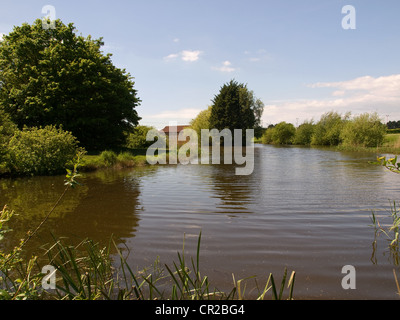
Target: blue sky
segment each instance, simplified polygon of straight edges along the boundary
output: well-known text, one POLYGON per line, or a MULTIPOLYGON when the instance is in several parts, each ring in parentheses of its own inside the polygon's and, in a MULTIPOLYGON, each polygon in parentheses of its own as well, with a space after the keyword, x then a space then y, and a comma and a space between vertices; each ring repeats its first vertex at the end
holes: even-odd
POLYGON ((143 103, 137 110, 142 119, 141 124, 152 125, 161 128, 171 121, 186 124, 202 110, 206 109, 223 84, 233 79, 246 84, 266 105, 263 120, 264 124, 286 121, 294 124, 313 119, 318 120, 322 113, 333 110, 343 113, 350 111, 355 115, 365 112, 377 111, 384 120, 400 120, 400 0, 282 0, 278 1, 258 0, 207 0, 73 1, 1 0, 0 33, 7 34, 13 27, 46 16, 42 11, 43 6, 50 5, 55 8, 56 18, 66 23, 73 22, 80 34, 104 38, 105 46, 102 50, 113 54, 113 61, 118 67, 126 69, 135 79, 135 87, 143 103), (344 5, 352 5, 356 11, 356 29, 346 30, 342 28, 342 19, 347 15, 342 13, 344 5))

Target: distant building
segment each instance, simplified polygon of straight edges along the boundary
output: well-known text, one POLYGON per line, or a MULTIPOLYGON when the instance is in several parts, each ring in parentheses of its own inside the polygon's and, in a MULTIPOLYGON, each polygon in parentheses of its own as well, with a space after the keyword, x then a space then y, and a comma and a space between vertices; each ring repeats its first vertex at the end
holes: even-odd
POLYGON ((179 133, 185 129, 190 127, 190 125, 180 125, 176 126, 167 126, 163 129, 160 131, 164 132, 167 136, 174 135, 179 135, 179 133))
MULTIPOLYGON (((163 130, 162 128, 161 132, 164 132, 167 137, 167 139, 171 136, 175 136, 177 140, 179 133, 185 130, 185 129, 190 128, 190 125, 178 125, 176 126, 166 126, 163 130)), ((178 141, 178 146, 180 146, 184 144, 189 141, 190 137, 186 137, 186 141, 178 141)))

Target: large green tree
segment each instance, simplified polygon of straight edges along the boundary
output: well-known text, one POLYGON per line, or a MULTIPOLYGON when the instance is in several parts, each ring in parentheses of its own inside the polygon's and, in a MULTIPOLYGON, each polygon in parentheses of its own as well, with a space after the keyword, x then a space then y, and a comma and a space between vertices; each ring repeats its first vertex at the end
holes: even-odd
POLYGON ((226 128, 231 130, 238 129, 256 129, 261 127, 261 114, 262 116, 264 106, 261 100, 255 98, 254 93, 248 89, 245 84, 241 84, 233 80, 228 83, 224 84, 220 90, 219 94, 214 97, 213 102, 210 119, 210 128, 215 128, 219 130, 222 130, 226 128))
POLYGON ((60 20, 55 21, 55 28, 42 28, 42 20, 38 19, 31 25, 26 23, 21 26, 14 27, 13 31, 0 42, 0 106, 20 128, 37 126, 56 125, 72 132, 86 149, 98 149, 122 143, 124 139, 124 132, 132 129, 140 119, 135 109, 140 104, 131 74, 114 66, 111 60, 111 54, 104 55, 101 48, 104 44, 101 38, 96 40, 76 34, 76 30, 73 24, 64 25, 60 20))

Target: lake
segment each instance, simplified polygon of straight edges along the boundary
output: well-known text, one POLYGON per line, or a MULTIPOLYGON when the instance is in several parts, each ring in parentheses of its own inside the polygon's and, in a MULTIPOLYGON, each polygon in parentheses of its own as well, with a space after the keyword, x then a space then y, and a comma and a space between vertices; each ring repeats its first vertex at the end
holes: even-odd
MULTIPOLYGON (((234 165, 180 165, 154 166, 125 170, 106 170, 84 174, 80 180, 84 185, 70 191, 37 236, 29 244, 29 252, 43 253, 41 246, 52 242, 50 232, 59 237, 67 237, 69 242, 76 244, 88 237, 106 246, 112 236, 124 251, 129 254, 128 261, 133 269, 150 266, 158 256, 163 264, 177 261, 177 252, 181 251, 184 237, 186 255, 195 256, 198 235, 202 232, 200 263, 202 275, 208 275, 212 285, 224 291, 232 288, 232 274, 238 279, 256 275, 260 284, 264 284, 271 271, 279 282, 285 267, 296 272, 295 299, 396 299, 396 287, 393 275, 393 266, 385 249, 387 245, 383 238, 378 242, 377 263, 371 261, 374 233, 370 219, 372 210, 386 222, 393 200, 399 200, 400 177, 384 168, 367 163, 376 159, 375 154, 334 151, 327 149, 255 145, 254 172, 249 176, 236 176, 234 165), (342 266, 351 265, 356 268, 356 290, 342 289, 342 266)), ((51 177, 38 177, 0 180, 0 205, 6 204, 18 214, 11 223, 14 232, 7 235, 1 246, 12 247, 40 222, 64 190, 64 176, 51 177)))

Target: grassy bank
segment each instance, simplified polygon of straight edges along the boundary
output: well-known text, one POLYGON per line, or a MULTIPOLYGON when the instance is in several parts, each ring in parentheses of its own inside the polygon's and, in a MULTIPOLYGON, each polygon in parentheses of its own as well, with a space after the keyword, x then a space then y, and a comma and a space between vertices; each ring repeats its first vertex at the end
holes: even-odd
POLYGON ((147 165, 146 156, 146 149, 128 149, 123 151, 118 152, 114 151, 105 151, 97 153, 89 153, 84 156, 81 163, 80 171, 85 172, 93 171, 101 169, 112 168, 117 168, 117 169, 138 167, 147 165))
MULTIPOLYGON (((377 147, 366 147, 362 146, 350 145, 341 144, 337 146, 333 146, 329 147, 335 150, 342 151, 366 152, 377 154, 400 154, 400 134, 389 134, 385 136, 384 141, 382 145, 377 147)), ((253 142, 262 144, 263 143, 261 139, 258 139, 253 142)), ((312 147, 320 147, 315 145, 312 147)), ((303 147, 305 145, 299 145, 303 147)), ((269 144, 272 145, 274 144, 269 144)))
POLYGON ((343 144, 336 147, 335 147, 337 150, 365 152, 369 152, 377 154, 377 153, 382 154, 400 154, 400 134, 387 134, 385 137, 382 145, 377 147, 367 147, 347 145, 343 145, 343 144))

